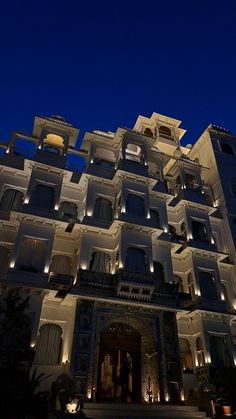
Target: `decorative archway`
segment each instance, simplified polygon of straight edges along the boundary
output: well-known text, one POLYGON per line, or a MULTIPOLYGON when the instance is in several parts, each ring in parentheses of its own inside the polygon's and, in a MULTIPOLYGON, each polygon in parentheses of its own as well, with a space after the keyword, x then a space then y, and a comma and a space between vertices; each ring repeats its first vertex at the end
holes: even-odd
POLYGON ((93 372, 93 382, 92 386, 97 388, 97 393, 101 400, 116 400, 139 401, 144 400, 148 401, 150 394, 154 401, 159 398, 158 367, 157 349, 155 339, 155 333, 150 326, 146 319, 142 322, 140 319, 126 315, 109 315, 101 321, 97 332, 97 343, 96 366, 93 372), (129 373, 130 364, 132 369, 132 378, 129 373), (106 373, 104 377, 104 369, 106 369, 106 373), (105 381, 105 387, 103 381, 105 377, 105 381), (150 392, 148 395, 148 388, 150 392))

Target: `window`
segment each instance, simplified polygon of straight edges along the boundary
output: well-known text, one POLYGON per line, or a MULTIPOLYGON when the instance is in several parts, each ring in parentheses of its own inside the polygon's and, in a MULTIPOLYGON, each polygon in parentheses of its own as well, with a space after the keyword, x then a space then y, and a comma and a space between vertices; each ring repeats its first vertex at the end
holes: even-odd
POLYGON ((204 223, 197 221, 193 220, 192 223, 192 231, 193 239, 196 241, 204 242, 208 242, 209 241, 208 238, 207 229, 204 223))
POLYGON ((165 126, 160 126, 159 129, 159 135, 164 136, 171 137, 172 133, 171 135, 171 129, 165 126))
POLYGON ((189 341, 185 338, 180 338, 179 341, 180 360, 181 361, 182 371, 187 373, 188 371, 189 373, 193 371, 193 364, 192 355, 191 353, 189 341))
POLYGON ((205 364, 204 351, 203 347, 203 343, 201 337, 198 337, 196 340, 196 347, 197 363, 199 367, 206 365, 205 364))
POLYGON ((204 271, 200 271, 199 276, 199 282, 201 294, 202 297, 207 299, 214 300, 218 300, 218 295, 214 277, 212 273, 210 272, 204 271))
POLYGON ((90 270, 94 272, 97 272, 110 273, 111 265, 111 259, 109 254, 101 251, 96 251, 94 252, 93 253, 90 262, 90 270))
POLYGON ((151 223, 154 227, 159 228, 160 226, 160 220, 158 211, 151 209, 150 211, 150 215, 151 223))
POLYGON ((50 272, 60 274, 71 275, 71 258, 65 255, 59 254, 53 256, 52 261, 50 265, 50 272))
POLYGON ((210 339, 210 348, 211 362, 213 366, 217 367, 221 367, 230 366, 230 365, 229 344, 226 337, 218 336, 211 336, 210 339))
POLYGON ((154 273, 157 278, 158 282, 165 282, 165 278, 164 269, 163 265, 159 262, 157 261, 153 261, 154 269, 154 273))
POLYGON ((126 212, 130 215, 142 217, 145 217, 145 207, 144 200, 140 195, 132 193, 130 193, 127 195, 126 204, 126 212))
POLYGON ((41 272, 44 268, 46 253, 46 247, 44 241, 30 238, 24 237, 20 248, 19 255, 17 261, 17 265, 21 271, 22 270, 32 272, 41 272))
POLYGON ((9 189, 11 188, 7 189, 6 189, 3 194, 0 205, 0 209, 7 211, 8 210, 9 211, 14 210, 12 211, 17 211, 21 210, 23 203, 24 199, 24 195, 23 192, 20 191, 15 189, 9 189))
POLYGON ((153 133, 151 129, 149 128, 145 128, 144 133, 146 136, 153 138, 153 133))
POLYGON ((224 142, 220 142, 221 151, 224 153, 232 155, 234 155, 234 153, 233 149, 229 144, 224 142))
POLYGON ((32 193, 30 201, 30 205, 41 208, 46 209, 52 209, 54 205, 54 196, 55 192, 53 188, 43 184, 39 184, 37 185, 36 185, 32 193))
POLYGON ((144 162, 144 154, 140 146, 130 143, 131 144, 127 144, 125 151, 125 159, 128 160, 139 163, 143 164, 144 162))
POLYGON ((176 284, 178 284, 178 292, 184 292, 183 287, 183 283, 182 278, 178 275, 174 274, 173 277, 173 282, 176 284))
POLYGON ((112 202, 109 200, 105 198, 97 198, 95 203, 94 208, 93 214, 94 218, 104 221, 108 221, 108 222, 112 221, 113 217, 113 215, 112 202))
POLYGON ((72 202, 66 201, 64 201, 60 203, 59 215, 62 217, 69 218, 77 219, 78 209, 76 204, 72 202))
POLYGON ((145 274, 147 270, 147 266, 146 255, 144 251, 144 250, 134 247, 129 247, 127 250, 125 261, 125 270, 132 272, 143 274, 145 274))
POLYGON ((186 173, 185 176, 185 182, 186 188, 191 190, 198 191, 199 189, 199 183, 196 177, 191 174, 186 173))
POLYGON ((58 365, 60 362, 60 356, 62 344, 62 329, 59 325, 50 323, 46 323, 40 327, 39 334, 37 341, 36 348, 36 353, 34 362, 37 364, 48 365, 58 365))

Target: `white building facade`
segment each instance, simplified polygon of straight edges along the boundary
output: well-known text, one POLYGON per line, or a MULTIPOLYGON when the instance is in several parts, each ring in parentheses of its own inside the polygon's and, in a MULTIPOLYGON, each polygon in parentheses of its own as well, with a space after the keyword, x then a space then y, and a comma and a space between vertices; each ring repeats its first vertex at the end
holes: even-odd
POLYGON ((121 400, 125 379, 129 401, 170 401, 183 400, 190 388, 197 388, 198 383, 209 380, 210 368, 236 368, 236 284, 235 280, 236 208, 236 176, 234 170, 236 159, 236 138, 228 131, 211 124, 193 146, 181 146, 180 141, 185 132, 180 126, 181 121, 154 113, 150 118, 139 116, 133 129, 119 128, 114 132, 93 131, 85 133, 79 151, 75 147, 79 131, 60 117, 36 117, 32 134, 14 132, 8 144, 1 144, 0 167, 0 282, 3 293, 12 288, 19 288, 22 294, 31 297, 32 336, 31 345, 36 351, 34 363, 38 370, 51 374, 48 386, 63 373, 68 373, 76 380, 79 393, 98 400, 121 400), (86 163, 83 171, 78 164, 82 158, 86 163), (124 380, 124 365, 128 365, 128 373, 124 380))

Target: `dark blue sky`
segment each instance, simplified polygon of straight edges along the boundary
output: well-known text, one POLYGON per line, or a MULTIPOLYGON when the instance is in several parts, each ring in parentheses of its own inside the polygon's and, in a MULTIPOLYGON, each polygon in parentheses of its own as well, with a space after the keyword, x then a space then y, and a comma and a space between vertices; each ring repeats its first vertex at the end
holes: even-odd
POLYGON ((83 131, 94 129, 114 130, 119 126, 132 127, 138 114, 149 116, 154 111, 181 119, 183 128, 189 129, 184 143, 193 142, 210 122, 229 128, 236 134, 235 100, 236 94, 236 0, 152 0, 86 1, 74 0, 61 1, 47 0, 10 0, 2 3, 0 13, 0 50, 1 54, 0 75, 0 140, 5 141, 14 129, 32 130, 34 115, 60 114, 83 131))

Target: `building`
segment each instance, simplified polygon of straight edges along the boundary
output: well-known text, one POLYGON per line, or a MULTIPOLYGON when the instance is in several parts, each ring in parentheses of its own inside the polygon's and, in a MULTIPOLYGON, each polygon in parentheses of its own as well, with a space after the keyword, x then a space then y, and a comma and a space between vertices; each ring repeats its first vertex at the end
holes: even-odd
POLYGON ((51 382, 63 373, 69 373, 77 380, 78 390, 89 399, 95 397, 100 400, 124 400, 128 396, 133 401, 175 401, 179 398, 183 400, 188 390, 207 380, 210 368, 233 368, 236 363, 236 285, 235 281, 236 207, 236 177, 234 173, 236 150, 236 138, 224 129, 210 125, 193 146, 182 147, 179 142, 186 131, 180 127, 181 121, 155 113, 150 118, 139 116, 133 129, 119 128, 115 133, 99 131, 87 132, 84 136, 79 151, 75 147, 79 131, 60 117, 36 117, 32 134, 14 132, 8 144, 1 144, 0 201, 0 275, 2 291, 18 287, 24 295, 30 295, 32 326, 31 346, 36 348, 35 364, 40 372, 45 371, 51 374, 51 382), (83 171, 78 163, 82 158, 86 163, 83 171))

